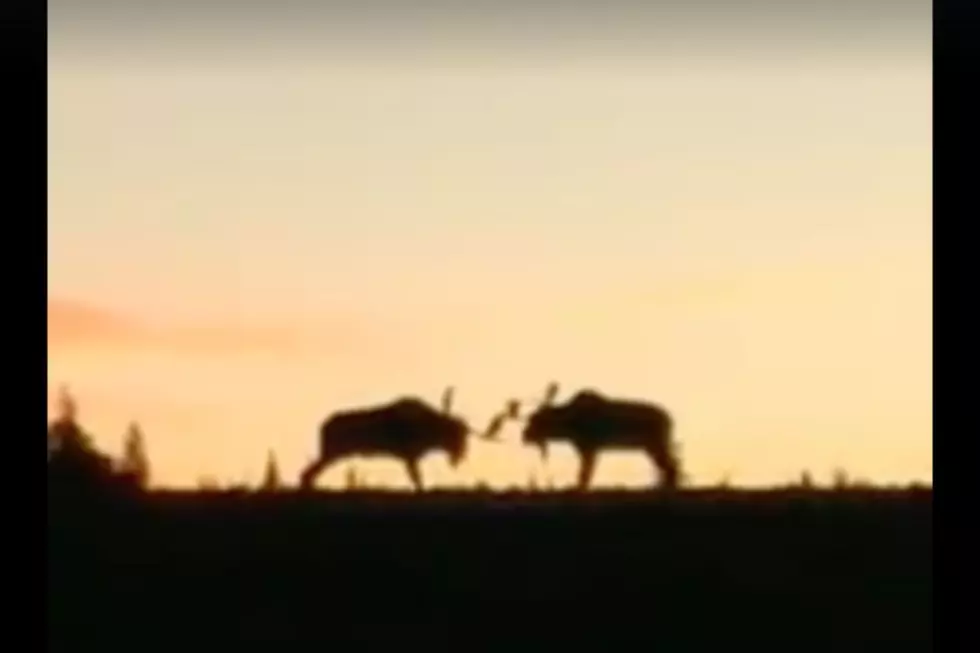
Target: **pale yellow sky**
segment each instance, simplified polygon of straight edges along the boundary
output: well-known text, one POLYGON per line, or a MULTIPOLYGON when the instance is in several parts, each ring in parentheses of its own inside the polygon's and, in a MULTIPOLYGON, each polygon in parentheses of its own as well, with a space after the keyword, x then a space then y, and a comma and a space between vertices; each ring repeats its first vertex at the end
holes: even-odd
MULTIPOLYGON (((271 447, 290 478, 313 452, 315 424, 331 410, 414 392, 435 400, 447 382, 457 385, 460 408, 482 424, 508 395, 535 396, 554 378, 569 392, 583 385, 662 402, 676 413, 687 465, 696 481, 712 482, 725 473, 744 484, 783 482, 806 468, 825 478, 836 465, 881 481, 931 480, 931 119, 931 62, 928 57, 660 58, 548 60, 528 67, 487 60, 479 68, 317 56, 265 60, 164 58, 151 63, 79 57, 55 47, 49 62, 49 375, 51 387, 68 380, 99 443, 116 452, 129 419, 142 421, 160 484, 190 484, 203 475, 256 480, 271 447)), ((471 468, 456 476, 435 459, 428 470, 442 482, 481 478, 492 484, 523 483, 538 463, 515 445, 477 444, 471 468)), ((603 484, 646 482, 649 473, 644 460, 621 454, 599 464, 603 484)), ((359 463, 376 482, 404 483, 396 464, 359 463)), ((574 477, 574 459, 565 451, 548 468, 558 484, 574 477)))

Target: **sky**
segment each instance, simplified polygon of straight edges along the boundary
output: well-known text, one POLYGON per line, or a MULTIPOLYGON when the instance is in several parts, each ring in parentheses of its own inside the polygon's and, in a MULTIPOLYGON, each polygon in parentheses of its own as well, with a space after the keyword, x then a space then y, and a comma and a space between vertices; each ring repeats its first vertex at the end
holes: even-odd
MULTIPOLYGON (((271 450, 288 480, 313 456, 318 422, 333 411, 414 394, 435 402, 447 384, 456 386, 457 410, 481 426, 511 396, 533 401, 555 380, 564 398, 582 387, 663 404, 674 414, 684 463, 693 482, 762 485, 791 481, 807 468, 819 482, 841 467, 852 475, 888 484, 932 479, 932 115, 931 6, 925 2, 707 3, 701 13, 681 5, 610 3, 602 9, 527 7, 407 3, 400 12, 375 1, 355 10, 334 4, 237 4, 49 2, 48 378, 50 395, 66 382, 78 400, 81 420, 104 450, 118 454, 128 422, 141 423, 158 486, 193 486, 202 478, 255 483, 271 450)), ((437 455, 423 465, 430 484, 571 484, 578 465, 571 451, 558 447, 547 464, 518 444, 516 426, 498 443, 474 442, 470 460, 455 472, 437 455)), ((604 455, 596 472, 599 485, 641 486, 651 480, 650 464, 636 454, 604 455)), ((390 459, 351 462, 369 484, 406 486, 404 471, 390 459)), ((346 466, 325 473, 322 486, 341 484, 346 466)))

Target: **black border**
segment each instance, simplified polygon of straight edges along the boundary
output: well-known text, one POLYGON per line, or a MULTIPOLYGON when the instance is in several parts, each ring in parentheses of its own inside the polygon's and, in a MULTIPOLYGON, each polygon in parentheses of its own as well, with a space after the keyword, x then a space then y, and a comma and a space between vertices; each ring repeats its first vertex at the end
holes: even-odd
MULTIPOLYGON (((7 364, 17 369, 7 391, 8 417, 30 423, 14 423, 6 443, 8 461, 34 460, 32 449, 41 447, 41 438, 31 435, 46 417, 47 373, 37 383, 36 395, 32 375, 41 368, 30 360, 34 341, 47 359, 46 339, 42 342, 42 313, 46 317, 47 273, 47 9, 44 3, 30 3, 18 19, 4 21, 9 31, 5 40, 7 71, 18 79, 8 80, 6 99, 8 147, 17 144, 17 154, 7 157, 8 221, 7 241, 10 254, 5 258, 8 302, 5 328, 23 332, 9 335, 7 364), (46 216, 43 223, 32 216, 34 200, 46 216), (39 142, 31 143, 34 121, 41 136, 39 142), (29 409, 37 400, 37 425, 29 409), (31 260, 36 248, 37 270, 31 260), (12 447, 25 446, 23 454, 12 447)), ((934 223, 938 223, 944 203, 949 216, 963 216, 965 224, 975 212, 975 198, 970 195, 969 178, 977 172, 976 124, 980 119, 973 80, 977 74, 970 57, 978 47, 971 47, 972 24, 965 2, 938 2, 934 11, 934 140, 933 165, 934 223)), ((952 559, 969 546, 963 538, 970 531, 964 523, 953 525, 953 507, 949 508, 950 518, 941 517, 933 529, 942 546, 952 545, 934 560, 935 574, 943 577, 945 566, 958 585, 957 597, 975 589, 965 576, 973 567, 952 559)), ((942 472, 944 457, 954 460, 956 446, 962 446, 961 461, 971 460, 964 444, 972 438, 973 422, 969 401, 951 399, 945 403, 968 410, 955 424, 961 433, 950 432, 934 457, 934 464, 952 496, 955 471, 942 472)), ((7 612, 12 623, 33 628, 31 622, 10 610, 31 605, 37 589, 30 578, 20 574, 7 574, 6 583, 19 581, 24 587, 10 588, 7 612)), ((15 462, 2 477, 17 513, 34 520, 29 492, 23 486, 23 473, 15 462)), ((957 623, 966 613, 947 600, 939 620, 940 626, 966 635, 965 624, 957 623)), ((5 545, 24 549, 24 561, 44 544, 17 535, 17 527, 8 523, 5 545)), ((952 330, 934 342, 946 345, 950 359, 964 362, 971 349, 951 343, 952 330)), ((933 238, 934 249, 944 243, 942 233, 949 232, 946 243, 968 243, 966 234, 958 238, 952 233, 956 221, 950 217, 944 231, 933 238)), ((953 581, 941 581, 940 585, 953 597, 953 581)), ((943 258, 936 255, 934 279, 941 270, 943 258)), ((934 320, 938 321, 943 302, 935 301, 934 320)), ((970 388, 969 369, 965 380, 952 387, 970 388)), ((950 280, 969 282, 951 272, 945 276, 950 280)), ((948 321, 969 328, 970 319, 948 321)), ((934 347, 936 362, 942 359, 940 347, 934 347)), ((972 504, 963 494, 968 513, 972 504)), ((13 507, 8 502, 8 515, 14 515, 13 507)), ((964 260, 951 254, 950 261, 964 260)), ((32 463, 21 467, 33 471, 32 463)))
MULTIPOLYGON (((952 343, 953 330, 938 338, 937 327, 942 330, 942 299, 935 291, 943 277, 941 249, 944 239, 952 247, 954 243, 967 244, 966 233, 959 237, 954 233, 955 224, 966 224, 971 213, 975 214, 975 198, 970 196, 968 178, 977 171, 976 127, 980 114, 970 79, 976 65, 970 60, 978 48, 970 47, 980 23, 968 19, 976 8, 965 1, 944 0, 933 5, 933 359, 933 486, 937 477, 949 488, 948 495, 953 497, 956 474, 952 462, 958 459, 969 465, 970 455, 961 444, 969 441, 974 421, 967 413, 958 421, 950 411, 949 421, 953 426, 945 435, 943 445, 936 449, 935 429, 942 424, 941 400, 937 403, 943 346, 949 351, 949 359, 964 362, 970 350, 952 343), (949 472, 943 472, 944 457, 949 458, 949 472), (946 227, 940 226, 944 208, 947 216, 946 227), (959 445, 964 449, 958 455, 955 448, 959 445), (960 221, 953 216, 967 218, 960 221)), ((934 505, 933 530, 933 547, 948 542, 951 546, 933 558, 933 597, 937 583, 949 598, 940 600, 943 609, 933 608, 933 641, 942 640, 950 643, 973 639, 968 625, 962 621, 967 611, 962 607, 953 606, 953 597, 963 597, 975 591, 975 585, 965 577, 974 571, 971 565, 962 564, 973 550, 963 538, 972 531, 963 521, 953 526, 954 509, 950 498, 949 519, 943 517, 942 501, 934 505), (942 578, 956 578, 958 587, 942 578), (944 525, 949 535, 943 535, 944 525)), ((951 399, 945 405, 969 409, 970 403, 951 399)), ((970 282, 949 272, 945 278, 951 282, 970 282)), ((965 325, 970 323, 950 317, 947 323, 965 325)), ((974 505, 968 497, 961 494, 963 505, 974 505)), ((949 261, 965 260, 950 252, 949 261)), ((949 388, 968 388, 961 381, 949 388)), ((961 379, 970 378, 968 368, 961 379)), ((947 306, 954 306, 951 299, 947 306)))
MULTIPOLYGON (((42 464, 47 410, 47 342, 47 8, 46 3, 26 3, 6 13, 3 43, 6 78, 4 96, 6 152, 3 176, 7 202, 6 256, 2 257, 6 305, 3 322, 7 331, 6 388, 7 419, 13 421, 8 430, 5 474, 0 475, 0 493, 7 498, 7 523, 4 528, 6 556, 10 570, 27 565, 46 548, 44 539, 34 540, 32 522, 44 519, 39 510, 45 505, 46 487, 42 464), (33 497, 36 469, 38 498, 33 497), (33 355, 45 358, 45 369, 33 355)), ((37 626, 45 623, 45 590, 29 572, 8 574, 8 622, 17 628, 7 628, 10 641, 31 639, 37 626), (19 637, 11 631, 22 628, 29 630, 19 637), (30 615, 36 607, 40 624, 30 615)))

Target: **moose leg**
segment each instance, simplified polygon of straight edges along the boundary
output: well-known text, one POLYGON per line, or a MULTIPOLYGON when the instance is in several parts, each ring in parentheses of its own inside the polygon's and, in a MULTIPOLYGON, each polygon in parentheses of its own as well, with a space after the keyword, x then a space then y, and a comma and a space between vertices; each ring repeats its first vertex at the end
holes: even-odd
POLYGON ((586 449, 579 449, 580 465, 578 481, 578 489, 582 491, 586 490, 591 482, 594 471, 596 465, 598 452, 593 449, 590 448, 586 449))
POLYGON ((300 486, 304 489, 311 489, 319 476, 328 465, 329 461, 319 458, 308 465, 303 471, 300 478, 300 486))
POLYGON ((647 452, 657 470, 660 486, 664 488, 671 489, 678 487, 680 474, 679 464, 673 454, 666 445, 648 447, 647 452))
POLYGON ((416 491, 422 492, 423 488, 419 464, 419 460, 413 457, 405 460, 406 469, 410 479, 416 491))

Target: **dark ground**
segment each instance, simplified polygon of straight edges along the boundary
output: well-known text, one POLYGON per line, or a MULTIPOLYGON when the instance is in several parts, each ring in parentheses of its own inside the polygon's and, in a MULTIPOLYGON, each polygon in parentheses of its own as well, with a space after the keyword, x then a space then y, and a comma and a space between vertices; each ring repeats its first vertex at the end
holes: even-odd
POLYGON ((668 499, 655 493, 455 494, 156 493, 82 507, 77 499, 49 504, 48 629, 51 651, 241 651, 435 649, 562 650, 732 651, 932 651, 932 491, 685 492, 668 499))

